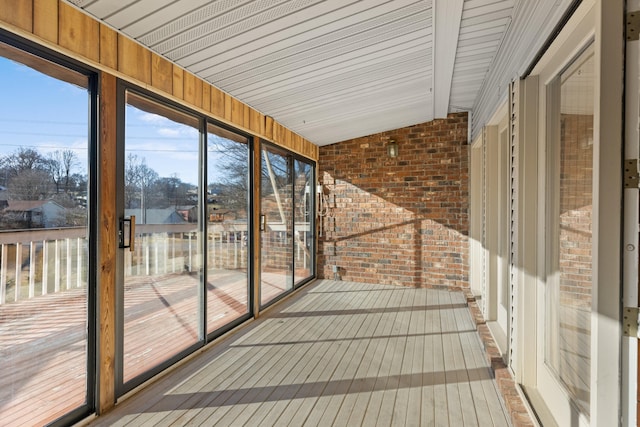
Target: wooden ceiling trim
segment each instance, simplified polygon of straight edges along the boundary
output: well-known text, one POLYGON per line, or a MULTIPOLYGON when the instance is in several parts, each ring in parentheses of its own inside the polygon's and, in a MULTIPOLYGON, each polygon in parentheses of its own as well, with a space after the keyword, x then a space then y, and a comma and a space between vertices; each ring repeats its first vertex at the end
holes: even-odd
POLYGON ((99 62, 103 65, 114 70, 118 68, 118 34, 111 28, 101 23, 99 29, 99 62))
POLYGON ((172 68, 173 69, 172 76, 172 86, 173 96, 182 100, 184 99, 184 70, 180 67, 174 64, 172 68))
POLYGON ((202 87, 202 108, 208 112, 210 113, 211 111, 211 90, 212 86, 206 82, 203 82, 202 87))
POLYGON ((147 85, 151 85, 151 51, 123 35, 118 34, 118 71, 139 81, 147 85))
POLYGON ((50 16, 58 16, 59 12, 59 7, 58 0, 38 0, 33 7, 33 30, 34 34, 52 43, 58 43, 59 30, 58 27, 58 20, 50 23, 50 16))
POLYGON ((211 113, 215 116, 220 117, 224 117, 225 96, 224 92, 215 87, 211 86, 211 113))
POLYGON ((20 1, 10 0, 0 0, 0 20, 1 20, 11 25, 30 32, 33 32, 33 1, 31 0, 20 1))
POLYGON ((198 108, 202 108, 202 87, 203 81, 193 74, 185 70, 184 75, 184 100, 188 103, 198 108))
POLYGON ((99 22, 75 8, 64 3, 60 3, 58 19, 58 24, 59 31, 58 42, 61 46, 94 62, 99 62, 99 45, 100 41, 99 34, 99 22))
POLYGON ((152 54, 151 63, 151 82, 152 86, 165 92, 173 94, 173 65, 166 59, 156 54, 152 54))
POLYGON ((231 99, 231 122, 236 123, 244 127, 245 127, 244 118, 244 113, 243 104, 238 100, 234 98, 230 97, 231 99))
POLYGON ((265 131, 264 136, 265 134, 266 139, 272 140, 274 134, 273 130, 274 126, 274 121, 272 117, 268 116, 266 117, 265 126, 265 131))

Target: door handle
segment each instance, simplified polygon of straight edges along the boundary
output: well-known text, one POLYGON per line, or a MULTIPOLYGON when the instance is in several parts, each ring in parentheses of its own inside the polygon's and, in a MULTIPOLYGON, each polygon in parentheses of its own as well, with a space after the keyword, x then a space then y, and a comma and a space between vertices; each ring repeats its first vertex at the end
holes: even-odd
POLYGON ((129 244, 129 248, 130 252, 134 252, 135 248, 135 235, 136 219, 135 215, 131 215, 129 219, 130 221, 130 227, 129 244))
POLYGON ((119 241, 119 248, 129 248, 130 252, 133 252, 135 249, 135 215, 132 215, 128 218, 120 218, 119 241))

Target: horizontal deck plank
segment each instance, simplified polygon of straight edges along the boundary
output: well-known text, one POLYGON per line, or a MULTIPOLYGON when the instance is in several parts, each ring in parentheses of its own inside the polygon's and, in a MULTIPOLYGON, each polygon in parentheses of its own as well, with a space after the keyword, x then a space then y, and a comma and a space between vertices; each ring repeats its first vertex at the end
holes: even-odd
MULTIPOLYGON (((89 425, 102 426, 262 425, 323 426, 363 425, 510 426, 507 415, 462 293, 433 289, 418 289, 384 285, 323 280, 307 286, 290 298, 265 311, 259 319, 248 323, 118 404, 114 409, 92 421, 89 425)), ((216 311, 225 310, 229 317, 235 317, 244 308, 243 291, 231 286, 217 289, 216 311)), ((173 339, 173 334, 189 335, 183 325, 175 329, 163 330, 156 340, 173 339)), ((50 365, 51 374, 61 375, 64 370, 50 365)), ((190 304, 176 304, 184 312, 191 311, 190 304)), ((137 303, 145 303, 144 295, 140 294, 137 303)), ((37 340, 38 336, 30 336, 26 342, 37 340)), ((19 421, 28 423, 28 418, 19 417, 19 421)))

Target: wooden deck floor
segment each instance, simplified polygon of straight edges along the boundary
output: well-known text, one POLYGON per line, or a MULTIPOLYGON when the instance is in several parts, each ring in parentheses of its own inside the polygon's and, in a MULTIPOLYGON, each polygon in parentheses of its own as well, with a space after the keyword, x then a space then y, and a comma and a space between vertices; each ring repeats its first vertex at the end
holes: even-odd
MULTIPOLYGON (((87 328, 86 289, 78 288, 12 303, 0 305, 0 426, 43 425, 86 403, 87 328)), ((133 286, 128 290, 125 334, 131 344, 124 358, 128 375, 132 376, 158 364, 178 351, 195 342, 194 333, 198 325, 189 330, 190 321, 198 312, 198 300, 188 295, 196 295, 197 277, 179 276, 166 280, 156 277, 151 285, 133 286), (163 339, 167 336, 173 337, 169 344, 163 339), (152 286, 155 282, 163 286, 152 286)), ((208 285, 209 332, 216 330, 247 312, 247 281, 245 271, 219 271, 209 273, 215 280, 215 285, 208 285)), ((261 290, 270 298, 283 291, 267 282, 261 290)))
POLYGON ((484 355, 481 343, 462 294, 453 292, 345 282, 319 281, 302 290, 298 295, 266 312, 260 319, 247 325, 121 403, 112 411, 94 420, 91 425, 117 426, 248 425, 297 425, 316 426, 340 425, 509 426, 509 421, 484 355))

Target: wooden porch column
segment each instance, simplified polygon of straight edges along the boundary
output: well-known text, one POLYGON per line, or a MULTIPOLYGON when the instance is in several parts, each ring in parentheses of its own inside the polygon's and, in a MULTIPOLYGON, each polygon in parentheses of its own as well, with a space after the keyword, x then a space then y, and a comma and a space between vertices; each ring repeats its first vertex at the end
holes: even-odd
POLYGON ((115 345, 116 279, 117 229, 116 204, 116 77, 107 73, 101 73, 99 112, 100 117, 99 140, 98 205, 99 209, 98 244, 98 288, 97 311, 99 321, 97 343, 97 392, 96 413, 101 414, 113 407, 115 403, 115 345))

